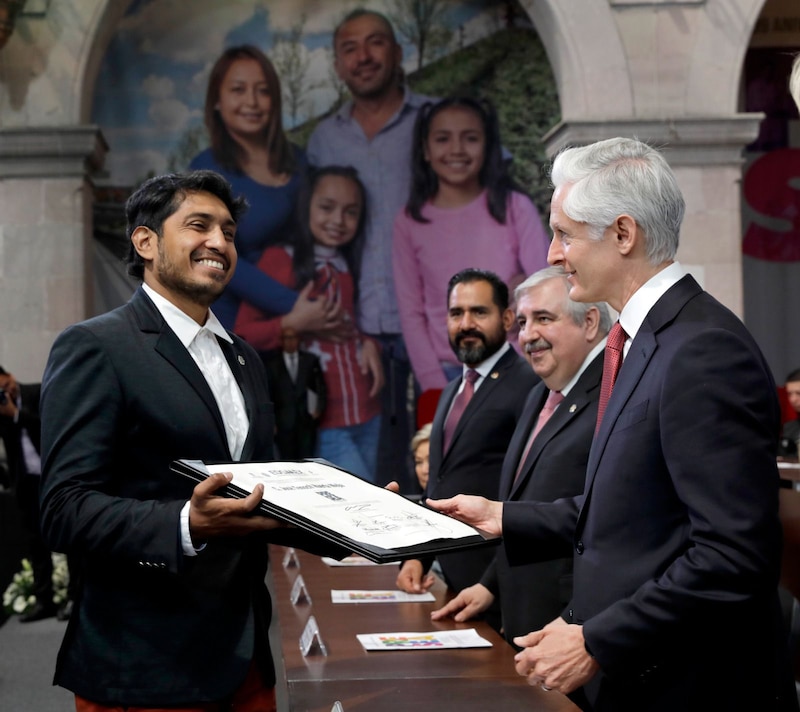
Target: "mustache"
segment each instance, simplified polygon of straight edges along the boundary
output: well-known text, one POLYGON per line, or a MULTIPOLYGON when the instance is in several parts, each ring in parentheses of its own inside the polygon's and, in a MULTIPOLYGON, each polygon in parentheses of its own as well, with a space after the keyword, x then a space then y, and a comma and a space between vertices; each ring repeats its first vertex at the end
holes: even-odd
POLYGON ((486 343, 486 339, 485 335, 481 332, 477 330, 465 330, 458 332, 455 338, 456 344, 460 344, 463 339, 468 338, 475 338, 479 339, 484 343, 486 343))
POLYGON ((532 351, 537 350, 551 348, 551 344, 543 338, 540 338, 532 342, 525 344, 524 348, 525 354, 530 354, 532 351))

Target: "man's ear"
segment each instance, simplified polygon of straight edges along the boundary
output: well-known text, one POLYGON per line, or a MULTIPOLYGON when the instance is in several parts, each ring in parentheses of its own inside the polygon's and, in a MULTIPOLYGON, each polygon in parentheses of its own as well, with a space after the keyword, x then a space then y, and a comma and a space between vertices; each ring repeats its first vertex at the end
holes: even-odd
POLYGON ((508 308, 502 313, 502 321, 504 328, 506 332, 510 331, 516 321, 516 317, 515 313, 512 309, 508 308))
POLYGON ((642 233, 634 218, 626 214, 621 214, 616 219, 612 226, 616 233, 616 244, 620 254, 629 256, 642 239, 642 233))
POLYGON ((589 343, 593 342, 597 335, 599 327, 599 311, 597 307, 591 306, 586 312, 584 320, 586 341, 589 343))
POLYGON ((131 242, 135 250, 145 262, 152 261, 157 250, 157 235, 152 229, 143 226, 136 227, 131 236, 131 242))

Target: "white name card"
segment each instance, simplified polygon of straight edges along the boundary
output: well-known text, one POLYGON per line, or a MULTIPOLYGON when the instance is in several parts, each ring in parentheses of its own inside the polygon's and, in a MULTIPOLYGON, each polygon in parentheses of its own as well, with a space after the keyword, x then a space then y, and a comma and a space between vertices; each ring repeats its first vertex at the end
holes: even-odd
POLYGON ((318 625, 315 616, 311 615, 304 629, 299 642, 301 652, 304 657, 309 655, 315 649, 322 655, 327 656, 327 650, 322 640, 318 625))
POLYGON ((282 565, 284 569, 293 568, 299 568, 300 564, 294 548, 288 548, 283 558, 282 565))
POLYGON ((311 604, 311 598, 304 581, 301 575, 298 575, 293 584, 290 595, 290 599, 293 605, 297 605, 300 603, 304 603, 311 604))

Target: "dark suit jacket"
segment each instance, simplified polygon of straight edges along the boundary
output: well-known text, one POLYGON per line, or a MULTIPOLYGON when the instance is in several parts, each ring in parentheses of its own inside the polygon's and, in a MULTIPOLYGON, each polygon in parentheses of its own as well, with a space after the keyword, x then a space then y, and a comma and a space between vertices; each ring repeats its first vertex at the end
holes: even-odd
MULTIPOLYGON (((193 482, 168 470, 176 457, 228 462, 231 458, 222 420, 211 391, 195 362, 141 288, 125 306, 67 329, 55 340, 42 384, 43 530, 53 550, 67 552, 82 565, 82 594, 67 629, 58 659, 55 682, 90 700, 110 705, 167 706, 224 698, 241 683, 255 654, 268 680, 274 676, 267 639, 271 603, 264 582, 267 566, 266 538, 259 535, 212 539, 196 557, 183 556, 179 534, 179 512, 192 494, 193 482)), ((264 370, 257 353, 235 335, 233 345, 219 341, 242 392, 251 424, 241 460, 264 460, 272 457, 273 416, 264 370)))
POLYGON ((754 710, 797 709, 797 702, 790 676, 778 680, 785 640, 780 630, 776 592, 781 544, 777 506, 778 482, 775 454, 780 413, 773 378, 756 344, 739 320, 686 276, 667 291, 649 312, 626 357, 589 457, 585 495, 548 504, 512 503, 503 508, 505 544, 512 565, 571 547, 574 552, 574 596, 564 617, 582 625, 587 644, 602 669, 586 686, 584 707, 597 710, 754 710), (774 702, 783 693, 783 706, 774 702))
MULTIPOLYGON (((443 454, 443 434, 444 422, 452 400, 460 387, 461 379, 456 379, 444 389, 435 414, 430 439, 428 497, 436 499, 451 497, 459 493, 480 495, 497 499, 501 467, 509 442, 530 390, 539 380, 528 363, 511 348, 499 360, 492 372, 484 379, 465 410, 455 430, 449 450, 443 454)), ((494 548, 476 550, 438 556, 448 586, 456 592, 477 583, 494 556, 494 548)))
MULTIPOLYGON (((602 352, 590 362, 567 396, 534 440, 519 476, 515 481, 519 461, 549 392, 544 383, 539 383, 530 394, 509 446, 502 470, 498 498, 503 501, 553 501, 560 498, 576 496, 583 492, 588 458, 595 427, 603 361, 602 352)), ((561 614, 572 596, 572 556, 511 567, 505 552, 501 546, 480 582, 499 598, 504 635, 508 641, 542 627, 561 614)))
POLYGON ((312 457, 317 424, 308 410, 307 391, 312 390, 317 395, 319 412, 323 413, 326 406, 327 391, 324 376, 318 356, 306 351, 298 351, 298 370, 296 382, 292 380, 283 358, 283 353, 279 351, 268 355, 262 354, 266 366, 270 391, 274 405, 277 430, 276 436, 281 457, 285 459, 298 459, 302 457, 312 457), (298 453, 298 449, 307 451, 298 453))

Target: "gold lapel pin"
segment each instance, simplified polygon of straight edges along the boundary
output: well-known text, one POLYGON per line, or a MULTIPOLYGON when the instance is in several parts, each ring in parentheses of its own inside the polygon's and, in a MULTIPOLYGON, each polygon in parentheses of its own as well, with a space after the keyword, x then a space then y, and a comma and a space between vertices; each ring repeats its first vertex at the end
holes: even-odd
POLYGON ((238 361, 243 367, 245 364, 245 360, 243 356, 242 355, 238 355, 238 361))
POLYGON ((572 404, 569 409, 569 412, 572 413, 576 411, 577 407, 575 404, 572 404))
POLYGON ((495 371, 490 374, 490 378, 495 379, 499 378, 499 372, 495 371))

